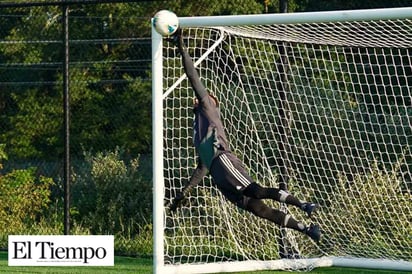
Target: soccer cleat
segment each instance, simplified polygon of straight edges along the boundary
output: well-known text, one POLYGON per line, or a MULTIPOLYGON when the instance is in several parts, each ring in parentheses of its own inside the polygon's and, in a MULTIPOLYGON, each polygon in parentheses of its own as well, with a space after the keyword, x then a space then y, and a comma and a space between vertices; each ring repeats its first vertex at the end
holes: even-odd
POLYGON ((305 233, 312 239, 316 242, 318 242, 320 241, 321 233, 319 226, 320 225, 312 224, 310 226, 306 228, 305 233))
POLYGON ((300 208, 308 214, 308 217, 311 217, 312 213, 319 207, 317 204, 313 203, 303 203, 302 207, 300 208))

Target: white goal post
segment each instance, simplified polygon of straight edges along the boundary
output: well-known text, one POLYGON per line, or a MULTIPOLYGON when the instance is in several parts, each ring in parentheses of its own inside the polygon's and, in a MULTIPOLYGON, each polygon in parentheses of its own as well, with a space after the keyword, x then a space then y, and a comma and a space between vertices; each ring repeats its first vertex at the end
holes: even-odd
POLYGON ((164 205, 187 183, 195 166, 196 155, 192 143, 192 99, 194 95, 183 69, 178 51, 152 28, 153 191, 154 273, 211 273, 276 269, 301 270, 332 266, 388 269, 412 271, 412 7, 385 9, 277 14, 196 17, 179 17, 179 25, 183 30, 184 40, 206 87, 219 98, 222 117, 233 152, 244 162, 252 177, 262 185, 274 187, 282 186, 299 198, 314 201, 321 206, 311 221, 298 210, 269 200, 264 202, 288 212, 305 223, 318 222, 323 232, 321 242, 316 244, 302 234, 281 228, 237 208, 225 200, 208 177, 193 190, 186 204, 172 214, 164 205))

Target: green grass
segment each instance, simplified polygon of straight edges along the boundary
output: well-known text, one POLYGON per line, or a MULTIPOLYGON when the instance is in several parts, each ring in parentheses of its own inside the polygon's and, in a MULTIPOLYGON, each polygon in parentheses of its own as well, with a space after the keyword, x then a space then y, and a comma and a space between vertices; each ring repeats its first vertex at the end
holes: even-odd
POLYGON ((37 273, 60 273, 75 274, 82 273, 86 274, 101 273, 115 274, 120 273, 132 273, 141 274, 152 273, 153 268, 152 265, 152 259, 140 258, 135 258, 116 256, 115 259, 115 265, 112 267, 60 267, 44 267, 46 266, 38 267, 28 267, 18 266, 8 267, 8 261, 7 252, 2 251, 0 254, 0 273, 28 273, 32 274, 37 273))
MULTIPOLYGON (((78 274, 78 273, 91 274, 103 273, 105 274, 129 273, 144 274, 153 272, 152 259, 124 257, 118 256, 115 257, 115 266, 111 267, 15 267, 17 266, 9 267, 8 262, 7 252, 3 251, 0 251, 0 273, 28 273, 32 274, 39 273, 55 273, 78 274)), ((312 270, 309 274, 403 274, 410 273, 412 272, 389 271, 368 269, 340 268, 332 267, 334 268, 320 268, 312 270)), ((292 274, 294 273, 301 274, 305 272, 274 271, 257 271, 253 272, 242 272, 241 274, 251 273, 256 274, 292 274)))

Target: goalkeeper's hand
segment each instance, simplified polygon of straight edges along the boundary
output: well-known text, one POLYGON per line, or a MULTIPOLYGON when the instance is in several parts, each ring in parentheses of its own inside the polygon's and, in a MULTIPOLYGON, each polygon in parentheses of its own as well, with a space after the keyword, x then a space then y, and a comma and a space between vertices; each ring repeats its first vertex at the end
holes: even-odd
POLYGON ((183 204, 186 199, 186 198, 184 194, 185 193, 179 192, 176 195, 176 196, 172 201, 169 207, 169 209, 173 212, 175 212, 177 208, 183 204))
POLYGON ((178 28, 174 34, 168 38, 166 40, 174 44, 180 49, 182 49, 183 45, 182 30, 181 28, 178 28))

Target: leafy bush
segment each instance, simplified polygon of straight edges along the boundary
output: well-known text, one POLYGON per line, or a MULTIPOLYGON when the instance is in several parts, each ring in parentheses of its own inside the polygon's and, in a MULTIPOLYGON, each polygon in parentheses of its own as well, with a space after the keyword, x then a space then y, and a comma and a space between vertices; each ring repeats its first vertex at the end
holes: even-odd
MULTIPOLYGON (((143 172, 139 169, 139 159, 133 159, 129 161, 121 160, 123 154, 118 148, 115 152, 100 153, 96 155, 86 154, 82 165, 73 172, 71 210, 71 234, 79 235, 100 234, 115 234, 115 250, 117 254, 128 255, 146 255, 152 253, 152 236, 151 213, 152 204, 151 191, 151 182, 142 177, 143 172)), ((0 176, 0 248, 7 248, 7 236, 11 234, 44 235, 58 235, 63 233, 63 199, 61 195, 60 184, 55 184, 52 179, 37 175, 35 168, 15 170, 0 176), (54 187, 56 192, 52 194, 54 187)), ((2 160, 7 159, 4 147, 0 145, 0 171, 2 160)))
POLYGON ((139 159, 131 159, 130 161, 122 160, 122 152, 119 148, 112 152, 99 153, 94 156, 90 154, 85 155, 85 163, 73 177, 73 186, 72 203, 77 213, 73 216, 76 221, 86 227, 90 228, 91 232, 97 234, 109 234, 120 235, 124 233, 134 235, 139 234, 141 228, 150 222, 152 205, 151 182, 144 180, 139 172, 139 159))
MULTIPOLYGON (((37 177, 35 168, 29 168, 27 169, 15 170, 3 175, 0 174, 0 232, 1 238, 6 237, 10 234, 16 234, 21 233, 35 224, 39 220, 41 215, 46 211, 50 202, 51 187, 54 183, 52 179, 41 176, 37 177)), ((0 146, 0 161, 8 158, 4 152, 4 146, 0 146)), ((3 239, 1 239, 1 246, 4 246, 3 239)), ((2 168, 0 163, 0 169, 2 168)))
POLYGON ((341 246, 351 247, 348 255, 372 254, 371 256, 381 257, 410 258, 412 254, 410 247, 412 243, 412 228, 410 224, 411 215, 409 211, 411 204, 411 198, 410 193, 402 191, 403 182, 400 173, 401 167, 404 163, 405 155, 401 155, 397 162, 393 164, 392 169, 385 169, 382 164, 374 162, 370 171, 364 174, 355 174, 352 183, 345 176, 339 175, 339 182, 334 191, 335 201, 327 207, 317 213, 322 221, 332 220, 336 225, 325 225, 324 228, 328 227, 327 235, 334 244, 329 251, 339 253, 341 246))

